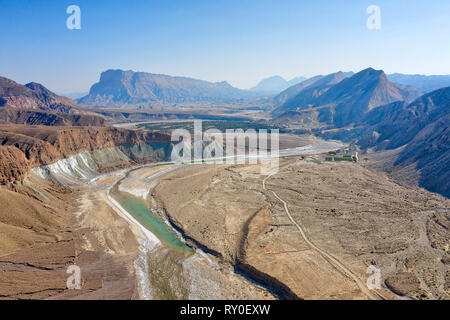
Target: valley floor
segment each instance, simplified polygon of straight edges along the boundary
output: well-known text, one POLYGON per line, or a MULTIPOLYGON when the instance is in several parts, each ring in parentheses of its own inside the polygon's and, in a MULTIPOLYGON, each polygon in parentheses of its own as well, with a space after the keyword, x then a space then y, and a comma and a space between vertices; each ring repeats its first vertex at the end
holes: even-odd
POLYGON ((322 154, 303 157, 291 156, 280 159, 280 171, 270 176, 260 175, 260 165, 202 164, 172 167, 166 166, 145 166, 113 172, 70 187, 58 185, 33 175, 26 179, 13 190, 1 189, 0 298, 5 299, 209 299, 272 299, 276 298, 329 299, 449 299, 450 281, 449 233, 450 200, 422 189, 400 186, 383 174, 352 162, 327 162, 322 154), (149 209, 177 230, 187 243, 197 249, 195 253, 183 253, 164 245, 148 246, 144 232, 124 214, 110 195, 112 188, 141 199, 150 191, 145 202, 149 209), (82 290, 67 290, 67 267, 74 264, 80 266, 82 273, 82 290), (374 265, 381 269, 382 285, 380 290, 367 290, 367 267, 374 265))
POLYGON ((170 219, 189 236, 221 255, 224 261, 256 274, 276 288, 281 289, 280 283, 287 286, 286 290, 303 299, 387 299, 410 298, 449 299, 450 271, 448 248, 450 208, 450 200, 423 190, 401 187, 382 174, 365 169, 358 164, 326 162, 319 159, 301 160, 297 157, 283 158, 279 173, 265 179, 259 173, 259 167, 247 165, 231 166, 191 166, 182 168, 163 177, 152 193, 154 199, 170 219), (380 267, 382 277, 382 289, 369 292, 365 286, 369 275, 365 273, 370 265, 380 267))

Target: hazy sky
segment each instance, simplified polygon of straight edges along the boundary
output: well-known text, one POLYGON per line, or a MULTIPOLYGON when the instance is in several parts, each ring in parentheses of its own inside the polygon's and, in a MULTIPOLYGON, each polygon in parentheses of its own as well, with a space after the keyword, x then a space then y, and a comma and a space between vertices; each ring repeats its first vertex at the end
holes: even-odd
POLYGON ((158 1, 142 0, 0 0, 0 74, 21 83, 36 81, 57 92, 85 92, 97 81, 102 70, 115 68, 187 76, 212 81, 226 81, 239 88, 249 88, 263 78, 274 75, 280 75, 288 79, 298 76, 310 76, 338 71, 358 71, 369 66, 392 73, 450 74, 450 0, 332 0, 296 1, 270 0, 204 0, 162 0, 158 1), (365 26, 369 16, 365 11, 373 3, 381 8, 381 30, 370 30, 365 26), (67 7, 74 4, 81 8, 81 30, 67 30, 67 7))

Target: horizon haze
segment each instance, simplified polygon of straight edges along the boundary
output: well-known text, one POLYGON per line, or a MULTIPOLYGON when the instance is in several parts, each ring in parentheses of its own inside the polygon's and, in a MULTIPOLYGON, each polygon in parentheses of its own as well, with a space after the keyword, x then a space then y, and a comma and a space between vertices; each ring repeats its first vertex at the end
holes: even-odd
POLYGON ((442 0, 424 3, 420 1, 375 1, 381 12, 381 29, 369 30, 366 25, 370 15, 366 11, 373 1, 348 1, 339 4, 322 1, 311 3, 299 1, 274 2, 270 1, 196 1, 188 3, 181 1, 164 2, 139 0, 129 4, 122 0, 106 1, 30 1, 26 3, 1 0, 0 23, 4 47, 0 54, 0 67, 3 75, 20 83, 36 81, 59 93, 87 92, 92 84, 98 81, 100 73, 111 68, 189 77, 214 82, 226 81, 236 88, 247 89, 255 86, 263 79, 277 75, 289 80, 298 76, 307 77, 339 71, 357 71, 369 67, 383 70, 387 73, 424 74, 450 74, 450 61, 446 54, 450 49, 450 42, 445 40, 450 32, 450 2, 442 0), (81 9, 81 30, 69 30, 66 26, 67 8, 75 3, 81 9))

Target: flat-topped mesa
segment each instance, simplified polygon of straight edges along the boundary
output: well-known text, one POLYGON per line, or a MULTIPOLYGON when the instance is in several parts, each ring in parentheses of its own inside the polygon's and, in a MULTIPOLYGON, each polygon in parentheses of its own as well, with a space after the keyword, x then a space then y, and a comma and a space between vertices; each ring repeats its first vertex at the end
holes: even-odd
POLYGON ((206 101, 229 101, 252 96, 249 92, 235 88, 226 82, 210 82, 191 78, 141 72, 117 70, 107 70, 101 74, 99 82, 92 86, 88 95, 79 99, 78 102, 83 105, 102 107, 121 107, 125 105, 138 105, 157 102, 172 103, 206 101))
POLYGON ((53 164, 59 160, 69 158, 84 152, 96 153, 98 163, 93 165, 99 173, 129 166, 133 164, 164 160, 170 157, 171 147, 170 136, 160 133, 142 132, 110 127, 46 127, 11 125, 0 126, 0 184, 9 185, 27 177, 31 170, 30 169, 53 164))

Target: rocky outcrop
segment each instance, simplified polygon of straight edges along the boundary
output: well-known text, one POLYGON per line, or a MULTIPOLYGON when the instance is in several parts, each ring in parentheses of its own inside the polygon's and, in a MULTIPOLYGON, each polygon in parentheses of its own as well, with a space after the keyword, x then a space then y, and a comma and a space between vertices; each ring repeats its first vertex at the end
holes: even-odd
POLYGON ((17 148, 13 146, 0 146, 0 184, 4 185, 19 178, 23 177, 27 174, 28 170, 28 161, 26 158, 24 153, 17 148))

